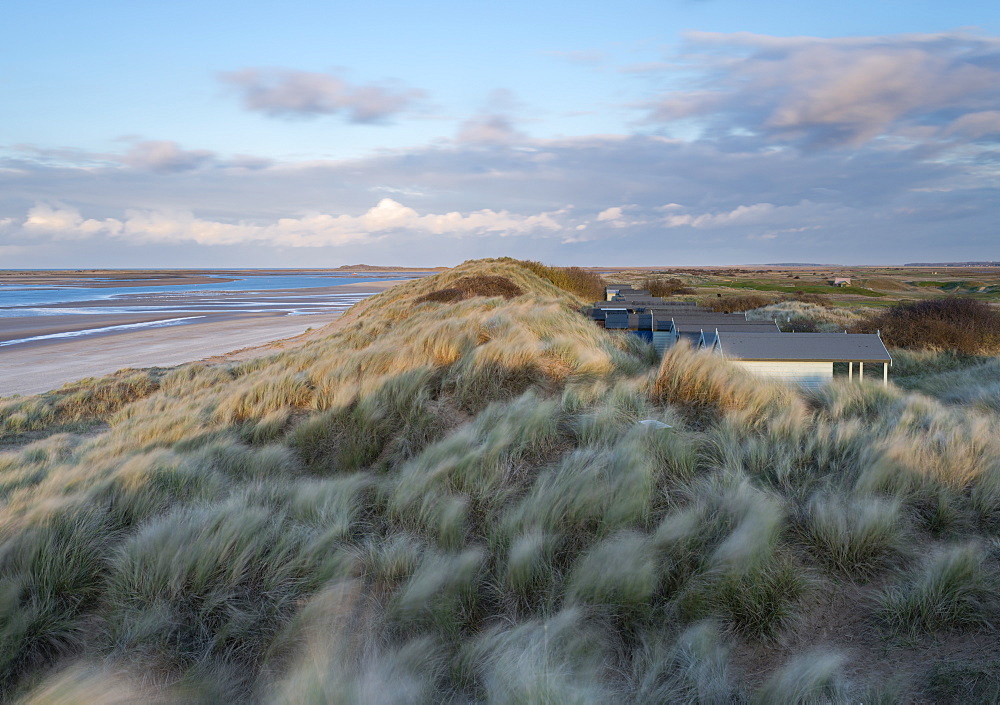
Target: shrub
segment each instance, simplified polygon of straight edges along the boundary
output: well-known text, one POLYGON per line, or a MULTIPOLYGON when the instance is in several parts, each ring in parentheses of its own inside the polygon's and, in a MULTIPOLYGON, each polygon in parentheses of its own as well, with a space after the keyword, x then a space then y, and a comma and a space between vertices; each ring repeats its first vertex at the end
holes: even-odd
POLYGON ((868 318, 856 328, 861 332, 873 332, 879 330, 886 344, 905 348, 935 350, 950 350, 966 354, 1000 354, 1000 312, 984 302, 975 299, 959 297, 900 303, 868 318))
POLYGON ((715 312, 730 313, 743 312, 763 307, 775 303, 776 298, 760 294, 742 294, 713 297, 705 297, 699 303, 715 312))
POLYGON ((414 299, 413 304, 433 301, 447 303, 458 301, 476 296, 491 297, 498 296, 507 299, 512 299, 525 293, 522 288, 506 277, 495 275, 477 275, 464 277, 454 281, 449 288, 433 291, 414 299))
POLYGON ((433 291, 416 298, 413 301, 414 305, 428 302, 447 303, 451 303, 463 300, 467 297, 461 289, 455 288, 446 288, 433 291))
POLYGON ((641 283, 640 288, 648 290, 651 296, 658 297, 667 297, 675 295, 690 295, 695 293, 695 290, 689 287, 684 281, 677 278, 671 278, 667 279, 659 278, 647 278, 641 283))

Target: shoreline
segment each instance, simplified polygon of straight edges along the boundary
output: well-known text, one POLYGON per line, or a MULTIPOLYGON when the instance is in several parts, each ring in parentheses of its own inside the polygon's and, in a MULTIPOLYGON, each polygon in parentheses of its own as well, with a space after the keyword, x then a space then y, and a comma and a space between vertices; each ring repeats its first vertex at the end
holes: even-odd
MULTIPOLYGON (((221 313, 176 325, 120 330, 83 336, 32 341, 0 348, 0 397, 37 394, 56 389, 69 382, 109 374, 125 368, 170 367, 201 361, 221 362, 237 354, 242 359, 267 354, 297 344, 288 340, 337 321, 345 311, 328 311, 322 313, 291 315, 268 313, 221 313)), ((329 288, 332 293, 354 293, 381 292, 406 280, 350 283, 329 288)), ((86 329, 123 322, 123 315, 86 315, 82 324, 86 329)), ((30 337, 52 329, 36 318, 33 330, 26 322, 8 339, 30 337)), ((174 319, 174 315, 153 314, 151 320, 174 319)), ((133 323, 149 322, 150 317, 139 315, 133 323)), ((18 321, 8 317, 4 322, 18 321)))

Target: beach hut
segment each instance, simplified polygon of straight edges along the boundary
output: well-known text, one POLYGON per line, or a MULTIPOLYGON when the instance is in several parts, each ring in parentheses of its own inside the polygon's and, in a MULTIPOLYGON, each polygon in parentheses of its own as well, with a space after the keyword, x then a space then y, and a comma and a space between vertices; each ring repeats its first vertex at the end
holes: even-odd
POLYGON ((719 330, 712 347, 712 351, 759 375, 796 383, 805 388, 817 388, 832 380, 834 362, 848 362, 849 377, 853 377, 854 363, 858 363, 859 375, 863 375, 865 363, 883 365, 883 382, 887 385, 888 366, 892 360, 879 335, 874 334, 820 333, 752 333, 723 331, 719 330))

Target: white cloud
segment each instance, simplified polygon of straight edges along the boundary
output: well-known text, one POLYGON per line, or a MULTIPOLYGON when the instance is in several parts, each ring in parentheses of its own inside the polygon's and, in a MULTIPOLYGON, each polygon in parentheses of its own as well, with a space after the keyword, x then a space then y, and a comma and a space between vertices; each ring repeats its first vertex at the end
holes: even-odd
POLYGON ((565 226, 558 220, 566 211, 561 210, 525 216, 508 212, 485 209, 464 214, 457 212, 424 215, 391 199, 384 198, 361 216, 317 214, 296 218, 281 218, 269 224, 244 223, 227 223, 199 218, 189 212, 129 210, 123 220, 109 219, 101 221, 83 218, 77 209, 65 206, 54 207, 40 203, 30 210, 22 226, 26 231, 61 238, 84 238, 102 235, 124 239, 132 243, 195 243, 201 245, 232 245, 255 242, 288 247, 311 247, 334 246, 379 240, 391 233, 417 237, 436 236, 459 238, 486 235, 513 236, 562 232, 565 226))
POLYGON ((122 222, 114 219, 108 219, 101 221, 94 219, 84 219, 76 208, 61 206, 52 206, 45 204, 38 204, 28 212, 27 217, 22 226, 28 233, 34 233, 50 235, 57 238, 85 238, 100 234, 116 235, 122 232, 122 222))
POLYGON ((696 228, 711 228, 758 222, 775 210, 775 205, 768 203, 759 203, 748 206, 742 205, 730 211, 718 213, 706 213, 698 215, 689 214, 667 215, 662 222, 669 227, 677 227, 688 226, 696 228))
POLYGON ((617 220, 623 217, 622 208, 620 207, 610 207, 600 212, 597 216, 597 220, 602 222, 607 221, 612 221, 617 220))

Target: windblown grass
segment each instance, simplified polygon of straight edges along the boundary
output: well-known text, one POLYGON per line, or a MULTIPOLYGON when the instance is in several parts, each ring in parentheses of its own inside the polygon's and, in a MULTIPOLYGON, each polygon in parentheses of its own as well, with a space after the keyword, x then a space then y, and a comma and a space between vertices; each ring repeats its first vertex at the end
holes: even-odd
POLYGON ((932 631, 942 629, 973 629, 989 625, 995 617, 997 599, 991 578, 987 573, 981 549, 973 544, 948 548, 928 557, 918 569, 903 577, 902 581, 882 592, 878 598, 880 614, 891 627, 899 630, 932 631))
MULTIPOLYGON (((659 362, 638 338, 601 331, 577 311, 600 277, 506 260, 476 262, 392 288, 359 304, 332 330, 300 348, 243 363, 124 374, 41 396, 4 400, 6 452, 0 453, 0 700, 30 702, 121 698, 154 702, 489 702, 493 703, 824 702, 866 698, 882 680, 872 665, 882 657, 920 659, 927 635, 949 632, 949 639, 995 639, 995 542, 1000 523, 1000 421, 990 404, 913 394, 899 388, 838 380, 815 394, 760 380, 719 359, 677 347, 659 362), (839 599, 853 626, 850 645, 812 626, 827 618, 822 606, 839 599), (469 291, 454 301, 436 292, 469 291)), ((904 359, 898 379, 986 373, 991 362, 904 359)), ((935 686, 923 678, 900 684, 899 700, 924 700, 935 686)))
POLYGON ((104 378, 91 378, 68 384, 57 390, 36 396, 7 398, 0 400, 0 447, 17 443, 19 438, 28 437, 30 432, 45 429, 61 428, 65 430, 77 431, 86 429, 89 425, 106 420, 123 407, 136 400, 148 396, 159 388, 163 371, 154 368, 146 371, 124 370, 104 378))
MULTIPOLYGON (((785 301, 765 305, 746 312, 749 320, 776 320, 780 329, 785 332, 840 332, 857 326, 864 318, 864 314, 854 310, 840 307, 831 307, 805 301, 799 296, 799 300, 785 301)), ((866 312, 871 309, 861 309, 866 312)))

